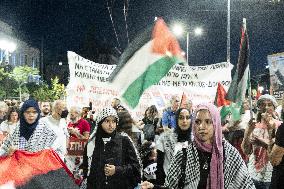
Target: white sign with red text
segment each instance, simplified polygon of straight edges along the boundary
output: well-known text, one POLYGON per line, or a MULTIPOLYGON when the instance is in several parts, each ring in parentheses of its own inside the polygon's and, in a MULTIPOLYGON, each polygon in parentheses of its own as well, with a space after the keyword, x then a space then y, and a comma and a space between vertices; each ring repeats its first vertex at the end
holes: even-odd
MULTIPOLYGON (((218 82, 220 82, 227 90, 231 82, 231 71, 233 65, 226 62, 202 66, 189 66, 175 65, 161 81, 144 92, 140 100, 138 105, 135 109, 131 110, 125 105, 126 108, 131 111, 133 117, 139 119, 143 118, 145 110, 149 105, 156 105, 159 110, 161 110, 168 106, 168 102, 172 95, 178 95, 181 97, 184 92, 187 96, 187 98, 192 100, 194 104, 201 102, 213 102, 215 97, 218 82)), ((92 102, 93 108, 97 111, 106 106, 110 106, 112 98, 117 97, 119 98, 121 94, 108 82, 108 77, 117 65, 99 64, 86 59, 73 52, 68 51, 68 60, 70 72, 70 80, 67 89, 67 105, 68 107, 76 105, 82 107, 89 106, 89 102, 92 102)), ((132 75, 136 73, 128 73, 132 75)))

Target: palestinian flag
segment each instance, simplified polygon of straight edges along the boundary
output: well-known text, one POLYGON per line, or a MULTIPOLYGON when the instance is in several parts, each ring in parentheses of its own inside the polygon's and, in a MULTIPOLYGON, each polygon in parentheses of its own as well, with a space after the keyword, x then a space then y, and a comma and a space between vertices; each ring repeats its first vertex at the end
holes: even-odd
POLYGON ((215 98, 215 102, 214 104, 218 107, 225 106, 230 104, 230 101, 225 99, 226 94, 227 94, 223 86, 223 85, 218 82, 218 84, 215 98))
POLYGON ((131 42, 120 58, 118 65, 110 76, 109 81, 113 83, 115 87, 119 89, 122 93, 122 97, 131 108, 135 108, 139 102, 140 97, 146 89, 160 81, 176 63, 182 63, 186 62, 182 56, 181 50, 177 40, 175 38, 171 33, 165 23, 162 19, 158 19, 155 23, 154 27, 147 30, 143 33, 135 38, 133 42, 131 42))
POLYGON ((243 22, 243 26, 242 28, 241 39, 240 48, 238 61, 237 68, 227 94, 226 99, 231 101, 234 102, 240 103, 241 102, 245 99, 246 92, 250 85, 249 74, 249 47, 248 36, 246 28, 246 21, 244 18, 243 22))
POLYGON ((241 116, 241 105, 239 104, 231 103, 230 105, 226 105, 222 106, 221 110, 220 111, 221 121, 223 122, 228 114, 231 114, 231 118, 233 121, 237 121, 240 120, 241 116))
POLYGON ((260 91, 260 88, 259 83, 257 87, 256 100, 258 100, 262 93, 262 91, 260 91))
POLYGON ((72 174, 65 165, 60 158, 54 151, 50 150, 44 150, 36 153, 32 153, 18 150, 12 156, 8 157, 0 157, 0 187, 6 188, 27 189, 78 189, 79 187, 75 184, 74 179, 72 174))
POLYGON ((185 108, 187 103, 187 97, 185 93, 183 92, 180 104, 180 108, 185 108))

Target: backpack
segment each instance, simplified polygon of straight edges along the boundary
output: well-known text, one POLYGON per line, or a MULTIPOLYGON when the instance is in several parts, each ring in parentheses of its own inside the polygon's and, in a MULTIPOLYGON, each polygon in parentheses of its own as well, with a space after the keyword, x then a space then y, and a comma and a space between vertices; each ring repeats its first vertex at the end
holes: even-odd
POLYGON ((154 141, 155 137, 155 126, 152 124, 145 124, 143 129, 144 133, 144 139, 148 141, 154 141))

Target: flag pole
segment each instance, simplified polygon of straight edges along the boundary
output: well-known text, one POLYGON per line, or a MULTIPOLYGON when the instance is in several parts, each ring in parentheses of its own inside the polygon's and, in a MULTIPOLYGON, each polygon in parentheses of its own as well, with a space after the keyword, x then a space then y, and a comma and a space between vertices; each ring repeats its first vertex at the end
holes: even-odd
POLYGON ((185 94, 184 95, 184 91, 181 97, 179 108, 181 108, 183 102, 183 98, 185 94))
POLYGON ((248 97, 249 99, 250 113, 250 118, 252 119, 253 118, 253 114, 252 107, 253 106, 252 101, 252 94, 251 90, 252 92, 251 88, 250 75, 250 68, 249 70, 249 74, 248 72, 249 76, 249 82, 248 80, 249 84, 248 93, 249 93, 248 97))
POLYGON ((230 0, 227 0, 227 62, 230 63, 230 11, 231 13, 230 6, 230 0))

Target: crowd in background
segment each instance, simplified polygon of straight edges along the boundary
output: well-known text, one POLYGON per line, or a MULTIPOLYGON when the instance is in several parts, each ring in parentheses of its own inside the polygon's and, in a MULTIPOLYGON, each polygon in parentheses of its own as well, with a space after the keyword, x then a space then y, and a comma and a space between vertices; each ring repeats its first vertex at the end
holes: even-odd
POLYGON ((40 102, 30 99, 20 104, 16 101, 0 101, 0 133, 3 141, 0 150, 0 156, 11 156, 15 150, 23 150, 35 152, 51 147, 58 155, 66 163, 68 141, 73 138, 87 142, 79 169, 81 176, 77 177, 80 187, 89 189, 96 188, 109 189, 114 188, 133 189, 139 187, 143 189, 152 188, 196 188, 200 189, 211 188, 254 188, 259 189, 278 188, 284 188, 280 181, 284 178, 284 130, 282 122, 284 115, 281 104, 279 107, 273 96, 267 94, 259 97, 252 107, 247 100, 243 102, 240 117, 236 118, 234 111, 230 106, 219 108, 209 103, 194 104, 189 100, 182 104, 178 96, 174 96, 169 100, 169 106, 163 112, 159 112, 155 105, 147 106, 144 116, 141 120, 135 120, 131 114, 122 104, 118 98, 114 98, 109 106, 97 113, 90 103, 90 107, 73 106, 67 109, 66 102, 59 100, 52 102, 40 102))

